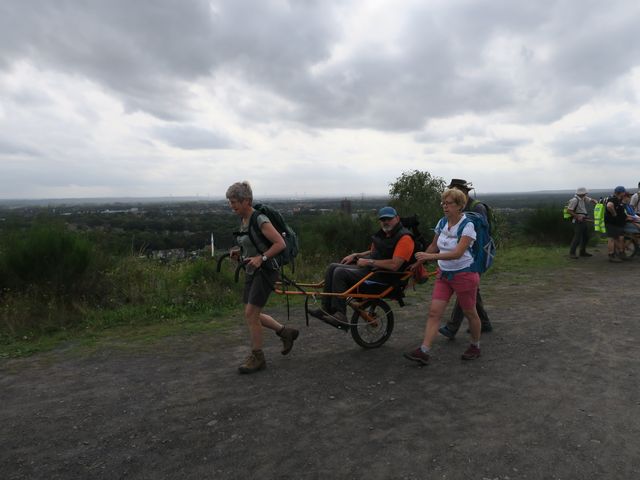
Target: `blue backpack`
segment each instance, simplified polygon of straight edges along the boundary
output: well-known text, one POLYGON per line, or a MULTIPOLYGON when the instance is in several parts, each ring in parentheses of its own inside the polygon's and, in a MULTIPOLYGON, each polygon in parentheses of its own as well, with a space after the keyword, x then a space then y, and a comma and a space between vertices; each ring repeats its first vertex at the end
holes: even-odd
MULTIPOLYGON (((470 212, 464 211, 465 219, 461 222, 457 232, 458 241, 460 240, 464 227, 469 223, 473 223, 476 234, 476 239, 473 244, 469 249, 474 261, 470 268, 470 271, 482 274, 490 268, 496 255, 496 248, 495 243, 491 235, 490 226, 486 218, 482 215, 476 212, 470 212)), ((438 230, 444 230, 447 220, 444 216, 438 223, 438 230)))

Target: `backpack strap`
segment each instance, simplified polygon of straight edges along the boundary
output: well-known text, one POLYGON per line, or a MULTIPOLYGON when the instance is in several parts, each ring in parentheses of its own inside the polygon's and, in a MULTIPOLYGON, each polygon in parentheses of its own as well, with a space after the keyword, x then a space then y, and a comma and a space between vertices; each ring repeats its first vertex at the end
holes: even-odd
POLYGON ((472 221, 467 217, 465 215, 465 217, 459 226, 457 232, 457 236, 458 242, 460 241, 462 234, 463 231, 466 225, 472 221))
POLYGON ((258 227, 257 222, 257 217, 261 214, 258 210, 254 210, 249 220, 248 233, 250 239, 252 243, 256 249, 260 254, 264 254, 265 249, 263 250, 258 243, 262 242, 262 245, 269 245, 270 242, 266 238, 262 233, 258 227))
MULTIPOLYGON (((464 229, 467 224, 472 222, 469 218, 465 216, 465 217, 459 226, 457 232, 457 239, 459 243, 464 229)), ((471 245, 468 247, 468 251, 472 253, 473 254, 472 246, 471 245)))

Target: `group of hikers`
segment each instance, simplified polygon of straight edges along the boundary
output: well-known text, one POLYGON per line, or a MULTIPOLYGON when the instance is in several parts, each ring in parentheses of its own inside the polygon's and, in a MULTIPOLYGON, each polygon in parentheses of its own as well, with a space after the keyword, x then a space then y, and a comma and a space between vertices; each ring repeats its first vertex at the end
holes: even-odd
MULTIPOLYGON (((418 347, 404 354, 405 359, 424 365, 430 362, 432 344, 438 333, 450 339, 455 338, 465 316, 469 321, 470 344, 460 358, 471 361, 480 357, 480 337, 482 332, 491 332, 493 328, 482 302, 479 290, 481 269, 475 268, 476 264, 471 247, 481 233, 476 225, 488 225, 488 206, 468 197, 474 185, 462 179, 453 179, 441 195, 441 205, 444 215, 435 227, 435 236, 423 252, 418 250, 411 232, 404 227, 396 210, 388 205, 378 211, 379 229, 373 236, 369 250, 348 255, 339 262, 330 264, 325 273, 324 292, 340 293, 345 291, 373 270, 390 272, 421 269, 425 262, 437 262, 438 268, 422 342, 418 347), (456 293, 456 303, 448 324, 440 326, 441 319, 452 294, 456 293)), ((245 267, 245 280, 243 292, 244 316, 249 329, 251 352, 238 369, 241 374, 254 373, 267 367, 263 349, 263 328, 273 330, 283 343, 282 354, 287 356, 299 335, 299 330, 282 324, 263 311, 278 276, 278 257, 287 247, 285 240, 265 214, 254 208, 251 185, 247 181, 235 183, 228 188, 226 194, 230 207, 241 219, 240 231, 236 233, 238 246, 230 251, 231 257, 243 262, 245 267)), ((333 326, 348 324, 346 316, 347 299, 339 294, 322 296, 321 308, 310 310, 309 314, 333 326)))
POLYGON ((640 217, 638 213, 640 206, 640 183, 638 183, 638 190, 633 194, 626 190, 624 186, 615 187, 612 196, 596 200, 588 196, 588 190, 584 187, 578 188, 574 196, 569 201, 566 208, 566 217, 572 220, 574 231, 574 236, 570 246, 569 257, 573 259, 593 256, 585 250, 593 230, 607 235, 607 242, 608 258, 610 262, 620 263, 629 259, 625 253, 624 240, 625 235, 635 235, 640 234, 640 217), (589 215, 588 204, 594 204, 593 219, 589 215))

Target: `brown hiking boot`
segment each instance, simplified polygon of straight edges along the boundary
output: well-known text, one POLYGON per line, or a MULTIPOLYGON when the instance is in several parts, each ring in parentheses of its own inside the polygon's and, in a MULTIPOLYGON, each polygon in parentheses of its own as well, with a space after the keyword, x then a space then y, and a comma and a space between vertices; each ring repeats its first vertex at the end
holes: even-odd
POLYGON ((253 350, 252 352, 238 369, 239 373, 246 374, 253 373, 266 368, 266 363, 263 351, 261 350, 253 350))
POLYGON ((299 331, 296 329, 285 327, 283 327, 280 332, 277 332, 277 334, 281 339, 283 343, 282 355, 287 355, 291 350, 293 346, 294 341, 296 340, 299 335, 299 331))

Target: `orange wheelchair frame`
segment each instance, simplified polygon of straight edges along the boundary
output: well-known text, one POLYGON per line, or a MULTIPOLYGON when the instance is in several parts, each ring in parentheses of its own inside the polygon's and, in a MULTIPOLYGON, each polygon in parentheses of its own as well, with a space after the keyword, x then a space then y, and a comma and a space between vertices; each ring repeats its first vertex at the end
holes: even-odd
MULTIPOLYGON (((399 272, 376 270, 370 272, 355 284, 343 292, 323 292, 324 281, 315 283, 298 283, 285 276, 281 269, 280 280, 274 284, 274 293, 289 296, 305 296, 305 322, 309 326, 309 299, 316 300, 323 297, 338 297, 346 299, 347 306, 354 310, 349 322, 341 322, 336 319, 335 327, 351 334, 354 341, 360 346, 367 349, 380 347, 388 340, 392 333, 395 321, 394 314, 388 300, 398 301, 399 306, 404 307, 404 292, 414 275, 412 271, 406 270, 399 272), (383 275, 383 279, 378 278, 383 275)), ((240 262, 235 271, 235 282, 239 280, 239 273, 245 266, 240 262)), ((436 274, 436 271, 428 271, 423 281, 436 274)), ((220 264, 227 254, 218 260, 217 270, 220 271, 220 264)))

